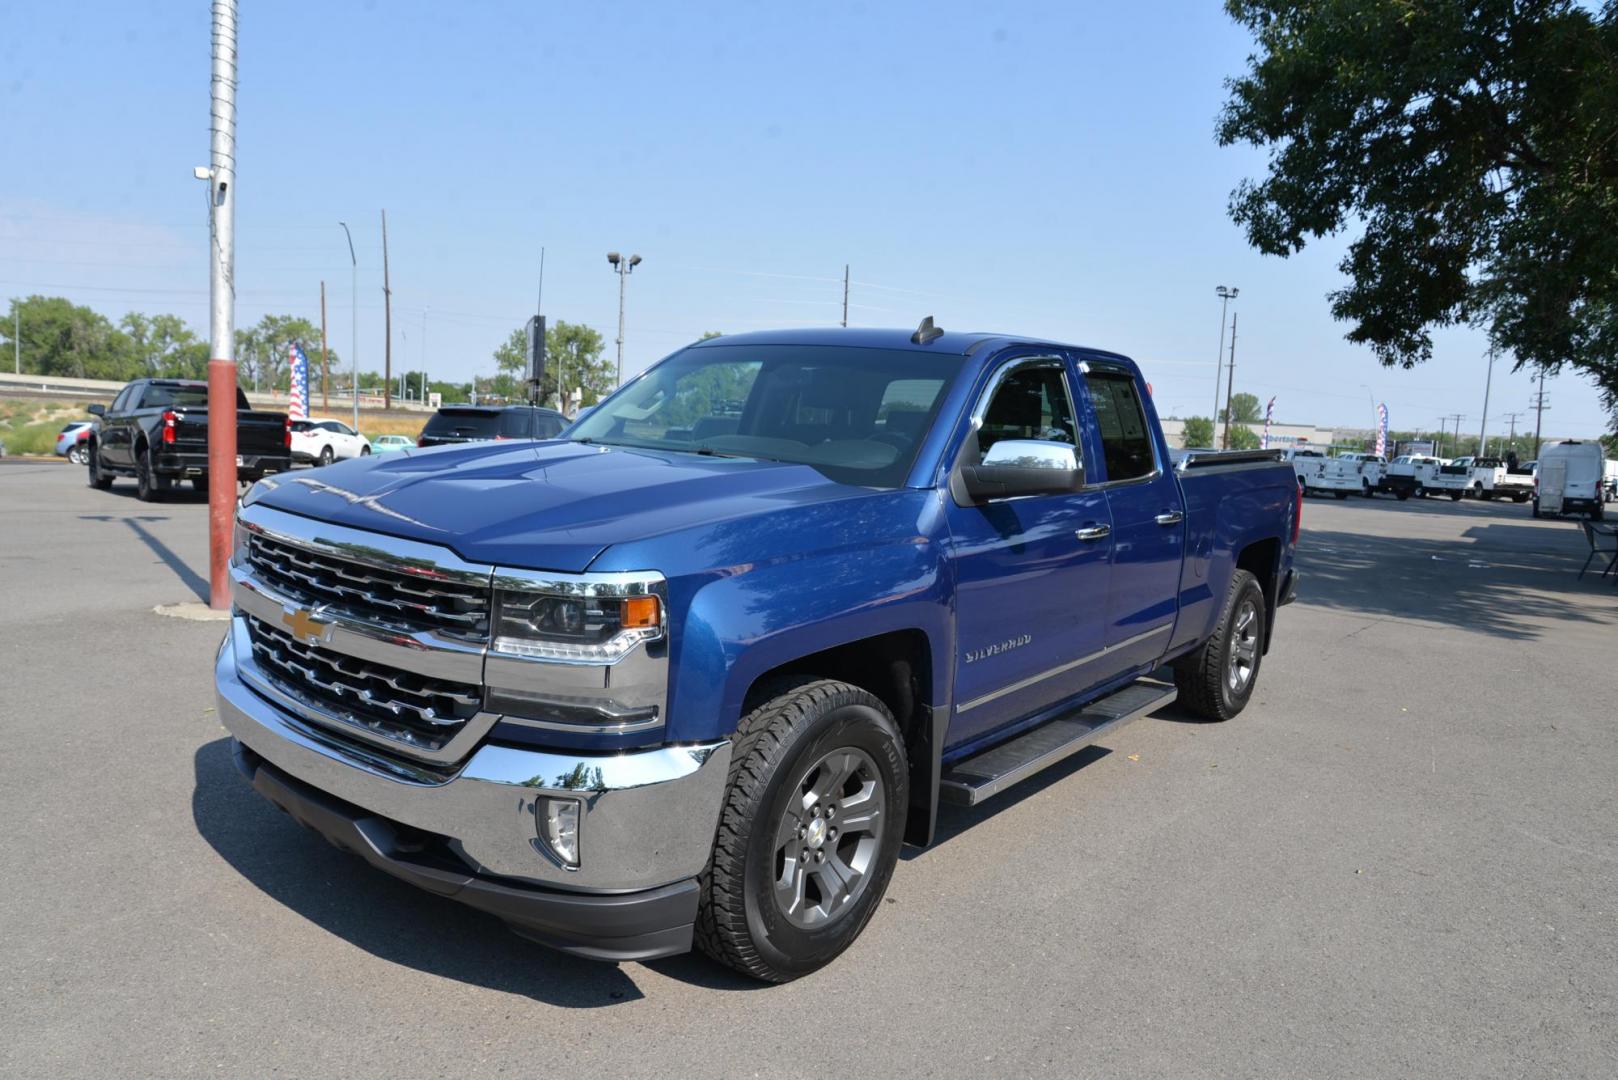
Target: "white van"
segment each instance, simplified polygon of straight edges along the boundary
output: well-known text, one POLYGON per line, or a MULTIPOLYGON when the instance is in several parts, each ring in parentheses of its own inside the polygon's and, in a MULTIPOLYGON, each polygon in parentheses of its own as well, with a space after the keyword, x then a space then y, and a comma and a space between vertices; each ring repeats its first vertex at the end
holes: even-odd
POLYGON ((1604 454, 1601 443, 1588 440, 1569 440, 1550 443, 1542 448, 1538 459, 1533 512, 1534 517, 1581 513, 1587 514, 1592 520, 1603 520, 1604 454))

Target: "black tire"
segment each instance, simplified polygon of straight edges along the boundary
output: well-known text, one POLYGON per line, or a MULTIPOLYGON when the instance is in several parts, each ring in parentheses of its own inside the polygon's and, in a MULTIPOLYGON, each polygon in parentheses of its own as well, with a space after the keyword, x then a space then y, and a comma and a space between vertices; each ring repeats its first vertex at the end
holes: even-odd
POLYGON ((864 689, 833 680, 805 679, 780 685, 772 697, 743 718, 737 731, 726 793, 710 863, 703 873, 695 939, 705 953, 731 968, 764 981, 783 983, 814 971, 835 959, 857 938, 881 902, 902 844, 908 800, 908 775, 902 737, 885 704, 864 689), (857 798, 846 787, 855 780, 871 785, 863 794, 876 808, 865 830, 837 835, 839 800, 857 798), (829 850, 836 878, 854 862, 864 866, 846 897, 828 913, 818 866, 829 850), (810 797, 815 787, 841 773, 821 765, 854 758, 859 767, 839 789, 844 794, 810 797), (817 820, 832 823, 805 840, 780 837, 801 822, 800 838, 817 820), (796 914, 783 907, 777 893, 792 888, 797 883, 796 914), (815 844, 813 860, 791 855, 798 843, 815 844), (817 905, 809 908, 811 884, 817 905))
POLYGON ((1406 501, 1410 498, 1411 492, 1405 489, 1400 489, 1394 493, 1399 501, 1406 501))
POLYGON ((370 446, 366 445, 362 447, 359 456, 362 457, 369 456, 372 452, 370 446))
POLYGON ((334 458, 333 451, 329 444, 321 449, 317 464, 321 466, 326 466, 331 464, 334 458))
POLYGON ((155 502, 162 501, 166 494, 168 486, 167 480, 156 473, 151 461, 150 451, 138 453, 136 466, 137 498, 144 502, 155 502))
POLYGON ((76 465, 82 466, 87 464, 85 447, 81 444, 75 444, 69 451, 67 456, 70 463, 76 465))
POLYGON ((1371 487, 1368 481, 1362 481, 1362 491, 1361 493, 1365 498, 1370 499, 1374 497, 1375 493, 1374 489, 1371 487))
POLYGON ((1458 490, 1451 492, 1450 497, 1452 501, 1460 501, 1463 497, 1465 491, 1458 490))
POLYGON ((1338 501, 1346 500, 1350 493, 1346 491, 1335 491, 1333 494, 1338 501))
POLYGON ((1542 517, 1539 504, 1537 499, 1532 501, 1531 510, 1531 518, 1538 519, 1542 517))
POLYGON ((1529 495, 1520 493, 1513 496, 1513 500, 1519 504, 1527 502, 1529 499, 1529 495))
POLYGON ((1200 648, 1175 662, 1173 668, 1180 704, 1199 717, 1216 721, 1228 720, 1239 714, 1249 701, 1256 683, 1262 658, 1267 614, 1264 596, 1256 578, 1246 570, 1236 570, 1230 583, 1224 608, 1214 633, 1200 648), (1247 668, 1244 679, 1233 678, 1236 667, 1232 660, 1245 661, 1247 668), (1239 620, 1250 616, 1250 620, 1238 627, 1239 620), (1238 653, 1238 643, 1246 644, 1238 653))
POLYGON ((111 488, 114 478, 109 474, 104 473, 99 466, 99 447, 93 445, 88 449, 87 477, 89 486, 95 489, 105 491, 111 488))
POLYGON ((1604 504, 1597 502, 1590 516, 1592 521, 1599 522, 1604 521, 1605 515, 1604 504))

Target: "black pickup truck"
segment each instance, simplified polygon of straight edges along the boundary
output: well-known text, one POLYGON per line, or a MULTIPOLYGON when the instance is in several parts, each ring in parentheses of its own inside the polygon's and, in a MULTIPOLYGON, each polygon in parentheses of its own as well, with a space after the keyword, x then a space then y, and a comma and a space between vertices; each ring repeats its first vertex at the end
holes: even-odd
MULTIPOLYGON (((100 428, 88 446, 88 477, 91 487, 108 490, 117 476, 134 477, 141 501, 157 501, 177 481, 190 478, 199 490, 206 490, 208 459, 208 406, 206 381, 173 379, 138 379, 127 384, 108 408, 94 403, 87 410, 101 419, 100 428)), ((267 474, 291 469, 290 424, 286 413, 250 410, 245 394, 237 388, 237 478, 254 482, 267 474)))

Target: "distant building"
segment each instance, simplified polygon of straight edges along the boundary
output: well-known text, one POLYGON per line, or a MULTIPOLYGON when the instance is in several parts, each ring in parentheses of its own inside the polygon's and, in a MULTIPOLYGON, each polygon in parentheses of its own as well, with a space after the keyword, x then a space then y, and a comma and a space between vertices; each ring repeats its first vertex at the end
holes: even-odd
MULTIPOLYGON (((1300 445, 1318 445, 1323 447, 1331 445, 1338 440, 1339 433, 1336 429, 1304 424, 1272 423, 1270 430, 1272 447, 1288 447, 1300 445)), ((1182 447, 1183 420, 1171 418, 1160 421, 1170 447, 1182 447)), ((1264 424, 1260 421, 1247 426, 1256 434, 1262 436, 1264 424)), ((1216 426, 1216 437, 1219 430, 1216 426)))

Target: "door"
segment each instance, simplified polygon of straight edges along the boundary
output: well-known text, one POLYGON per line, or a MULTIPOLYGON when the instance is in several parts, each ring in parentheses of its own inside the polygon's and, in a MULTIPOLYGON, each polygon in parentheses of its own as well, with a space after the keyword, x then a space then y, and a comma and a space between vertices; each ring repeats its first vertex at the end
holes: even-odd
POLYGON ((138 405, 138 400, 143 384, 136 383, 125 387, 115 399, 107 414, 103 418, 100 442, 102 461, 109 465, 128 467, 133 464, 134 421, 131 415, 138 405))
MULTIPOLYGON (((1091 686, 1091 660, 1102 650, 1101 608, 1105 601, 1111 541, 1106 496, 1099 489, 1085 491, 993 500, 977 505, 962 505, 953 492, 945 496, 956 585, 957 652, 954 661, 954 709, 947 741, 957 746, 1091 686)), ((973 430, 966 436, 955 466, 974 463, 1000 438, 1036 439, 1069 445, 1083 458, 1077 441, 1071 367, 1065 358, 1047 355, 1009 358, 992 375, 972 414, 973 430)))
POLYGON ((1143 384, 1128 367, 1090 360, 1080 364, 1101 458, 1098 479, 1106 496, 1113 529, 1103 645, 1108 651, 1101 671, 1107 679, 1156 660, 1166 651, 1178 612, 1178 599, 1186 533, 1185 510, 1178 480, 1163 458, 1154 435, 1156 418, 1148 416, 1143 384))

